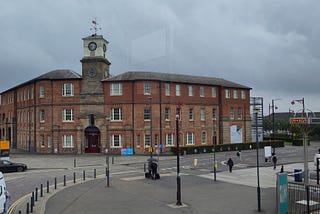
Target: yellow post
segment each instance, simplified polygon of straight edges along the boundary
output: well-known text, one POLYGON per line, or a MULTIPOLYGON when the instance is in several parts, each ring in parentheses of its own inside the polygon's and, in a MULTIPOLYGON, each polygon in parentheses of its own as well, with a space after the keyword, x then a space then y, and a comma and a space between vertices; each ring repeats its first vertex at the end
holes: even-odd
POLYGON ((198 160, 196 159, 194 159, 194 168, 196 168, 198 160))

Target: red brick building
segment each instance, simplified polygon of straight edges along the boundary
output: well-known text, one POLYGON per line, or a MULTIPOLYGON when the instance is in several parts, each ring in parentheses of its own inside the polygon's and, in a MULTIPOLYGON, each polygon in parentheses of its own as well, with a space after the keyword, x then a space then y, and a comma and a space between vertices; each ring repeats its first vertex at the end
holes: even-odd
POLYGON ((149 147, 157 148, 163 147, 164 152, 176 145, 176 115, 179 114, 180 138, 180 144, 184 146, 201 145, 212 145, 215 134, 218 144, 251 142, 250 88, 221 78, 206 77, 150 72, 127 72, 113 77, 109 76, 109 62, 106 55, 108 42, 102 36, 94 34, 83 39, 82 75, 70 70, 54 70, 1 93, 0 118, 0 138, 11 140, 11 148, 17 148, 42 153, 95 153, 104 152, 107 147, 114 153, 119 153, 123 148, 132 149, 135 154, 147 153, 149 147))

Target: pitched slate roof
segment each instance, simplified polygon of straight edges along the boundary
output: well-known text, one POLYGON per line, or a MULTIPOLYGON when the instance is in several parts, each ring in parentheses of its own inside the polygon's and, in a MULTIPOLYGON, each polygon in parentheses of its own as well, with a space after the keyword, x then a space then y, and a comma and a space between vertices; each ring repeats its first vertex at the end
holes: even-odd
POLYGON ((102 80, 105 81, 127 81, 148 80, 161 81, 165 82, 188 83, 196 84, 209 85, 213 85, 234 88, 252 89, 250 87, 233 82, 220 78, 207 77, 201 76, 196 76, 177 74, 168 73, 150 72, 131 71, 106 79, 102 80))
POLYGON ((35 78, 18 85, 3 92, 2 93, 18 88, 28 84, 42 80, 54 80, 77 79, 81 79, 82 77, 82 76, 74 71, 66 69, 61 69, 59 70, 54 70, 39 76, 35 78))

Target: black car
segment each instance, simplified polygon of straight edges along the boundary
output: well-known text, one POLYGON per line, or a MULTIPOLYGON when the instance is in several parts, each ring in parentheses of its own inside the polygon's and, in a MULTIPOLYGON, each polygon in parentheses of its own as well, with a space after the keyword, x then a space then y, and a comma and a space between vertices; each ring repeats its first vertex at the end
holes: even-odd
POLYGON ((0 171, 4 173, 7 172, 21 172, 26 170, 27 169, 27 165, 26 164, 18 163, 14 163, 10 161, 6 160, 0 160, 0 171))

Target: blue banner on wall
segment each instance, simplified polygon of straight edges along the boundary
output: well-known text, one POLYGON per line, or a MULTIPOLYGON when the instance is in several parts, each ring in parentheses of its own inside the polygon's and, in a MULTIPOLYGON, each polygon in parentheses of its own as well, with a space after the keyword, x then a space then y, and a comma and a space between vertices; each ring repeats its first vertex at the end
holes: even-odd
POLYGON ((121 150, 121 155, 133 155, 133 148, 124 148, 122 149, 121 150))

